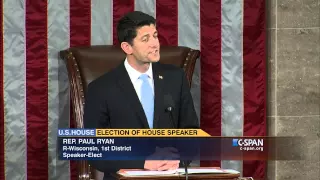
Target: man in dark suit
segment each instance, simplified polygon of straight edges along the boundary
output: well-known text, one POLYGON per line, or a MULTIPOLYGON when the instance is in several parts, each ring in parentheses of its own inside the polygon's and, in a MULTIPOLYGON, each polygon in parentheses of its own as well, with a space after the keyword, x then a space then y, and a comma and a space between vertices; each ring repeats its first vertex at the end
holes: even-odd
MULTIPOLYGON (((121 48, 126 54, 126 58, 121 65, 90 83, 87 91, 84 112, 84 128, 125 128, 130 129, 134 128, 138 129, 147 128, 199 128, 199 125, 187 80, 183 69, 170 65, 165 65, 158 62, 160 59, 160 46, 154 18, 139 11, 135 11, 127 14, 120 20, 117 27, 118 39, 121 44, 121 48), (172 113, 174 117, 170 119, 170 114, 165 110, 168 106, 173 107, 172 113)), ((166 170, 178 168, 180 162, 175 160, 170 161, 158 160, 156 161, 144 160, 142 161, 95 161, 89 162, 92 166, 100 171, 105 172, 105 180, 109 176, 108 173, 115 172, 120 169, 131 168, 142 168, 152 170, 166 170)))

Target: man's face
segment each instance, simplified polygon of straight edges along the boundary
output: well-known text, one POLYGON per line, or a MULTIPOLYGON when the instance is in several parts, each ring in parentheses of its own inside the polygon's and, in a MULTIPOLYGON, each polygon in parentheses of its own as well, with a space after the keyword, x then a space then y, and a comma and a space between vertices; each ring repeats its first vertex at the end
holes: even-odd
POLYGON ((158 34, 155 25, 151 24, 150 26, 144 26, 138 29, 137 30, 137 36, 133 39, 132 54, 138 62, 142 63, 153 62, 158 62, 160 58, 160 46, 158 38, 158 34))

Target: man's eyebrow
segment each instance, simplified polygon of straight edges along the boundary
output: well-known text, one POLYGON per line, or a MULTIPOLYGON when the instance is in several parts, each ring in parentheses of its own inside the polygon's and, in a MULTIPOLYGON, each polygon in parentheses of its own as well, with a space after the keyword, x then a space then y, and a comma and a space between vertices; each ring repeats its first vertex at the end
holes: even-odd
MULTIPOLYGON (((148 34, 143 35, 140 39, 142 39, 146 37, 147 37, 151 36, 148 34)), ((156 31, 152 34, 158 34, 158 31, 156 31)))
POLYGON ((142 36, 141 39, 145 37, 149 37, 151 35, 148 34, 146 34, 142 36))

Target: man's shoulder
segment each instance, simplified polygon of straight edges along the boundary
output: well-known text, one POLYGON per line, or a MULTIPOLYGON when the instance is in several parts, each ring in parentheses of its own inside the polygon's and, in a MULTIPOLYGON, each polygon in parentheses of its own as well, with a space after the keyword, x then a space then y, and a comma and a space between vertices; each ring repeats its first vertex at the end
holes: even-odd
POLYGON ((106 72, 88 84, 88 86, 90 89, 94 89, 99 90, 97 89, 104 90, 107 88, 112 86, 113 83, 114 85, 116 75, 116 71, 115 69, 109 70, 111 71, 106 72))
POLYGON ((177 66, 177 65, 170 64, 166 64, 159 62, 154 65, 158 66, 162 71, 162 72, 175 73, 182 73, 184 72, 182 68, 177 66))

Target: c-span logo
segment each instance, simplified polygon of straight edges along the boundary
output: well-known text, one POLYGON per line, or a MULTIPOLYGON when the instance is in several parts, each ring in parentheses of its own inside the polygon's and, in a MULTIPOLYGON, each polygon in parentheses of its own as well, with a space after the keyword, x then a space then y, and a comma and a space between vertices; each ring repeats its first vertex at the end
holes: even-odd
POLYGON ((232 142, 232 146, 237 147, 242 151, 242 150, 249 151, 263 151, 263 139, 233 139, 232 142))
POLYGON ((233 143, 232 141, 233 146, 238 146, 238 139, 233 139, 233 143))

